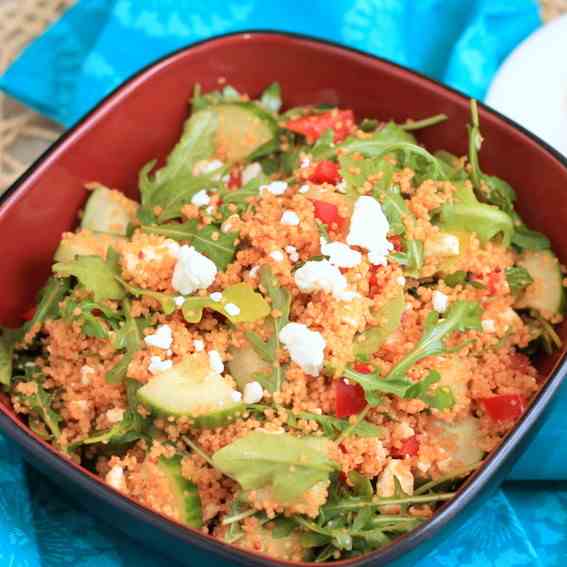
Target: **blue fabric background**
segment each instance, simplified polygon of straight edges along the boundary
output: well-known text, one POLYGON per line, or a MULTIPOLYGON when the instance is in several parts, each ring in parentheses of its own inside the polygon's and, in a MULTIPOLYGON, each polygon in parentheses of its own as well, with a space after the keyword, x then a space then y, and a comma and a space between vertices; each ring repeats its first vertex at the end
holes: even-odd
MULTIPOLYGON (((156 58, 178 47, 218 34, 245 29, 274 29, 304 33, 350 45, 425 72, 472 96, 482 99, 496 69, 509 52, 541 23, 536 0, 287 0, 81 0, 65 17, 31 45, 0 79, 0 88, 67 127, 71 125, 128 76, 156 58)), ((563 388, 547 423, 515 468, 508 483, 455 536, 418 562, 417 567, 548 567, 562 565, 567 559, 567 481, 567 428, 563 414, 567 408, 567 386, 563 388)), ((45 478, 23 464, 17 449, 0 437, 0 564, 13 567, 58 567, 66 565, 93 567, 150 567, 170 564, 78 509, 45 478)))

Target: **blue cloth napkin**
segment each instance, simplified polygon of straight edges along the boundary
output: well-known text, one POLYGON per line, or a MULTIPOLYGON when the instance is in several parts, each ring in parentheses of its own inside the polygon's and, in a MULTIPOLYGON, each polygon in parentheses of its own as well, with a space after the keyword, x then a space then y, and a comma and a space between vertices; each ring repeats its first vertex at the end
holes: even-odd
MULTIPOLYGON (((105 95, 145 64, 179 47, 217 34, 248 29, 273 29, 303 33, 335 41, 382 56, 421 71, 481 100, 494 73, 506 55, 541 23, 536 0, 333 0, 290 0, 286 2, 255 0, 83 0, 29 47, 0 79, 0 88, 65 126, 71 126, 105 95)), ((509 482, 450 539, 419 561, 416 567, 484 567, 557 566, 567 560, 567 482, 549 482, 567 480, 567 422, 562 415, 567 407, 567 387, 563 388, 546 424, 512 472, 511 478, 523 482, 509 482)), ((75 507, 51 482, 23 464, 17 448, 0 437, 0 565, 42 567, 67 565, 93 567, 151 567, 170 564, 75 507)))

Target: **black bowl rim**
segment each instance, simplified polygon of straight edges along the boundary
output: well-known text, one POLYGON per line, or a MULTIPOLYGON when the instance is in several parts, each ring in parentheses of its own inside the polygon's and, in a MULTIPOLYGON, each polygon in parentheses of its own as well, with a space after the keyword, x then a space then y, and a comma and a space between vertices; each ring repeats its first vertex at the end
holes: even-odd
MULTIPOLYGON (((557 361, 545 383, 532 401, 528 410, 478 470, 473 473, 459 489, 456 496, 441 507, 429 521, 385 547, 352 559, 329 563, 338 566, 359 566, 377 560, 384 564, 399 558, 433 536, 490 485, 491 479, 508 460, 530 431, 540 419, 558 389, 567 371, 567 360, 565 351, 557 361)), ((273 565, 310 565, 306 563, 284 561, 242 550, 188 528, 139 504, 73 466, 52 447, 39 441, 29 434, 27 427, 0 409, 0 430, 43 463, 96 497, 153 527, 199 548, 220 555, 226 559, 235 559, 260 566, 273 565)), ((421 73, 389 60, 340 43, 299 33, 259 28, 240 30, 214 36, 176 49, 151 62, 126 79, 108 94, 74 125, 66 131, 45 151, 26 170, 0 197, 0 209, 4 206, 32 174, 45 162, 71 137, 98 114, 114 96, 154 68, 181 54, 203 45, 227 38, 240 36, 247 41, 253 36, 283 37, 294 40, 303 40, 313 44, 313 48, 322 45, 349 52, 391 67, 418 78, 465 100, 469 98, 461 92, 421 73)), ((501 113, 479 101, 479 105, 483 111, 493 115, 522 133, 542 148, 555 159, 567 170, 567 158, 537 136, 501 113)))

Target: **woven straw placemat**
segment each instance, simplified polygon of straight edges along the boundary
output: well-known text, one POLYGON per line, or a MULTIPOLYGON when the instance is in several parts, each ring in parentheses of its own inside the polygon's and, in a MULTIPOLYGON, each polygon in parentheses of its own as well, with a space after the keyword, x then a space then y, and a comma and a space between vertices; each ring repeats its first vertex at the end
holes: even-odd
MULTIPOLYGON (((0 192, 10 185, 62 132, 61 128, 15 101, 0 93, 0 192)), ((0 0, 0 74, 26 45, 59 17, 68 8, 74 4, 77 0, 0 0)), ((540 0, 543 18, 547 21, 567 11, 567 0, 540 0)))

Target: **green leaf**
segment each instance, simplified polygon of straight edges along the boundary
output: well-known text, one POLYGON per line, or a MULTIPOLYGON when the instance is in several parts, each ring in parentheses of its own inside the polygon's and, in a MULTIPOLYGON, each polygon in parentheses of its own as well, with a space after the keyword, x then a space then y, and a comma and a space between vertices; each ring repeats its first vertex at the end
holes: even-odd
POLYGON ((174 295, 148 290, 130 285, 129 283, 117 276, 116 279, 126 290, 130 294, 138 298, 144 296, 152 298, 158 301, 164 314, 169 315, 173 313, 177 308, 174 295))
POLYGON ((247 322, 252 322, 266 317, 270 312, 270 307, 261 294, 257 293, 247 283, 239 283, 225 289, 222 293, 222 299, 219 301, 215 301, 209 296, 202 297, 198 296, 186 298, 182 308, 183 314, 187 322, 191 323, 195 323, 200 321, 202 317, 204 308, 208 308, 222 314, 235 324, 247 322), (229 313, 225 307, 229 304, 235 305, 240 311, 237 315, 229 313))
POLYGON ((235 241, 238 235, 232 232, 227 233, 223 233, 218 225, 212 224, 206 225, 200 228, 197 220, 193 219, 181 224, 170 224, 159 226, 142 226, 142 230, 147 233, 154 234, 158 234, 177 241, 187 242, 193 246, 196 250, 210 258, 217 266, 220 271, 224 271, 233 260, 236 246, 235 241))
POLYGON ((98 256, 80 256, 69 262, 62 262, 54 264, 53 271, 60 275, 67 277, 72 276, 76 277, 82 286, 93 293, 95 301, 103 301, 108 299, 119 300, 125 297, 125 293, 121 285, 116 281, 116 277, 120 275, 120 270, 118 262, 118 257, 110 247, 105 260, 98 256))
POLYGON ((338 467, 326 455, 326 441, 319 438, 304 437, 300 438, 285 434, 272 434, 258 431, 254 431, 217 451, 212 457, 215 467, 236 480, 245 491, 268 487, 272 489, 274 498, 283 503, 295 501, 316 483, 328 480, 330 473, 338 467))
POLYGON ((334 143, 334 132, 332 128, 327 128, 315 142, 310 151, 311 156, 316 160, 330 159, 336 155, 336 147, 334 143))
POLYGON ((216 112, 205 109, 194 113, 186 120, 181 137, 169 155, 165 165, 155 173, 153 179, 149 179, 149 167, 145 166, 143 170, 145 178, 140 186, 142 205, 153 204, 153 199, 166 183, 179 176, 186 179, 191 176, 194 165, 200 161, 209 159, 214 153, 214 138, 218 125, 218 116, 216 112))
POLYGON ((443 122, 448 119, 447 115, 443 114, 438 114, 421 120, 415 121, 409 121, 404 124, 399 125, 400 128, 405 131, 413 131, 429 127, 443 122))
POLYGON ((200 84, 196 84, 194 88, 191 104, 192 112, 196 112, 217 104, 233 102, 242 100, 240 94, 234 87, 227 85, 220 91, 211 91, 205 94, 202 94, 200 84))
POLYGON ((39 295, 39 301, 34 316, 30 322, 26 324, 26 329, 30 329, 37 325, 42 323, 47 319, 56 317, 59 313, 59 304, 63 299, 67 293, 70 287, 68 280, 54 277, 50 277, 39 295))
POLYGON ((340 172, 346 184, 346 195, 354 199, 358 197, 362 192, 361 190, 366 183, 371 183, 371 190, 379 192, 384 191, 390 187, 393 174, 395 169, 394 165, 384 158, 383 154, 368 157, 365 159, 359 159, 351 153, 344 154, 339 157, 340 172), (370 177, 373 181, 368 181, 370 177))
POLYGON ((259 273, 261 285, 269 297, 271 302, 271 311, 276 310, 281 314, 277 317, 270 316, 269 321, 272 331, 272 336, 265 342, 261 342, 253 339, 251 343, 256 352, 265 360, 269 358, 269 362, 273 362, 271 373, 255 373, 254 378, 267 390, 272 393, 280 390, 284 375, 284 370, 280 364, 278 358, 278 353, 280 345, 279 340, 279 333, 284 326, 289 322, 289 318, 291 303, 291 295, 288 289, 280 287, 280 286, 269 265, 265 264, 260 269, 259 273))
POLYGON ((528 229, 525 225, 515 226, 512 236, 511 242, 519 248, 527 250, 543 250, 550 249, 551 245, 549 239, 544 235, 538 232, 528 229))
POLYGON ((356 382, 363 388, 368 405, 373 407, 379 404, 381 400, 379 393, 395 395, 403 399, 413 383, 403 377, 381 378, 377 372, 371 373, 361 373, 347 367, 343 372, 343 376, 350 381, 356 382))
POLYGON ((403 288, 400 288, 398 292, 382 306, 378 314, 380 321, 379 325, 366 330, 355 339, 353 346, 355 356, 368 355, 375 353, 388 337, 398 329, 405 306, 405 301, 403 288))
POLYGON ((270 344, 265 342, 258 334, 251 331, 246 331, 245 335, 248 341, 251 345, 256 353, 260 356, 260 358, 266 362, 271 363, 276 362, 276 356, 270 344))
POLYGON ((409 239, 405 241, 406 250, 405 254, 406 258, 406 267, 404 273, 409 276, 417 278, 420 276, 424 261, 424 246, 423 242, 418 240, 409 239))
POLYGON ((378 191, 375 196, 381 202, 383 211, 388 220, 390 228, 389 231, 391 234, 398 235, 404 234, 406 230, 403 220, 406 216, 410 215, 410 213, 398 187, 394 187, 390 186, 381 191, 378 191))
POLYGON ((411 399, 416 398, 420 399, 426 403, 431 407, 440 410, 449 409, 454 406, 455 400, 451 391, 447 386, 442 386, 438 387, 430 394, 430 387, 441 380, 441 376, 438 371, 433 370, 422 380, 414 384, 406 393, 406 397, 411 399))
POLYGON ((476 100, 472 99, 470 101, 471 123, 467 125, 468 134, 469 136, 468 153, 469 161, 471 168, 471 176, 474 187, 479 192, 481 188, 481 179, 482 173, 480 168, 478 156, 483 140, 480 131, 478 109, 476 100))
POLYGON ((12 376, 13 362, 14 348, 17 341, 21 339, 22 333, 19 329, 15 330, 4 328, 0 328, 1 333, 0 338, 0 383, 6 386, 10 385, 12 376))
POLYGON ((525 268, 518 266, 506 268, 505 275, 507 282, 513 295, 517 295, 534 281, 530 274, 525 268))
POLYGON ((383 381, 403 379, 410 368, 420 360, 429 356, 441 354, 448 351, 444 343, 446 337, 455 331, 478 330, 482 329, 480 322, 481 310, 480 305, 476 302, 459 300, 451 305, 444 319, 439 320, 438 313, 431 311, 427 319, 423 335, 412 351, 400 360, 389 372, 385 377, 383 381))
POLYGON ((496 236, 501 234, 503 245, 507 246, 510 244, 514 230, 513 222, 510 216, 494 206, 481 203, 473 204, 456 203, 442 205, 439 221, 439 225, 441 229, 449 232, 462 230, 463 231, 476 233, 482 244, 486 244, 490 240, 496 236))
POLYGON ((514 203, 516 199, 516 195, 513 189, 506 181, 494 176, 489 176, 482 174, 482 180, 488 190, 486 198, 489 203, 494 205, 510 215, 514 214, 514 203))
POLYGON ((29 407, 45 424, 50 432, 53 439, 58 440, 61 435, 59 424, 62 420, 61 416, 51 408, 54 395, 47 392, 38 380, 33 381, 36 387, 36 393, 32 395, 23 397, 24 401, 29 407))
POLYGON ((129 365, 132 361, 136 352, 143 346, 143 335, 141 325, 131 315, 129 302, 124 300, 122 306, 123 311, 125 315, 125 321, 122 327, 117 331, 115 341, 118 348, 125 348, 126 352, 115 366, 107 372, 105 378, 107 383, 114 384, 121 383, 126 376, 129 365))
POLYGON ((466 282, 468 277, 468 273, 464 271, 457 271, 447 275, 443 279, 444 283, 448 286, 453 288, 459 285, 464 285, 466 282))
MULTIPOLYGON (((322 414, 321 415, 309 412, 301 412, 297 414, 298 418, 317 422, 321 426, 326 437, 333 440, 339 435, 348 429, 351 425, 349 421, 337 418, 336 417, 322 414)), ((380 438, 383 432, 383 429, 367 421, 361 420, 351 431, 352 434, 362 438, 366 437, 373 438, 380 438)))
POLYGON ((281 89, 279 84, 276 82, 274 82, 264 90, 261 96, 259 103, 265 110, 272 113, 277 114, 280 109, 282 105, 281 89))

